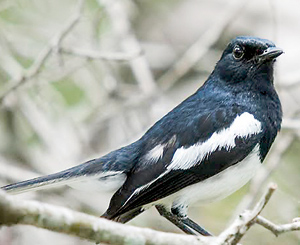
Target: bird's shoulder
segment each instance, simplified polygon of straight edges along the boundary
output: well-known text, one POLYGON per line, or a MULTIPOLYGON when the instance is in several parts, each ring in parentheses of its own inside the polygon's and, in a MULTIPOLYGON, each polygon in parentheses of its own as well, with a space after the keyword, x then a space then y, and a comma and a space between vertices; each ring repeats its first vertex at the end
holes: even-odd
POLYGON ((208 88, 205 90, 200 90, 186 99, 153 125, 144 135, 140 140, 145 143, 142 146, 146 152, 151 150, 153 145, 166 144, 170 141, 174 141, 174 137, 176 137, 176 143, 177 147, 188 147, 198 142, 204 141, 217 131, 227 127, 233 122, 236 117, 247 111, 247 105, 236 103, 236 101, 232 100, 232 96, 224 92, 215 93, 217 91, 210 92, 208 88))

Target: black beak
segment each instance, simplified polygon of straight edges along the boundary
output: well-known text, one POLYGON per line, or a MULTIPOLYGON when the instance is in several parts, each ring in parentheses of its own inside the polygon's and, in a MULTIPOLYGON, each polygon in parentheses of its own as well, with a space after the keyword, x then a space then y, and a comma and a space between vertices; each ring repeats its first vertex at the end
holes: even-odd
POLYGON ((281 55, 283 52, 283 50, 279 48, 275 47, 270 47, 268 48, 261 54, 257 56, 257 57, 259 61, 259 62, 263 62, 264 61, 269 60, 269 61, 274 59, 281 55))

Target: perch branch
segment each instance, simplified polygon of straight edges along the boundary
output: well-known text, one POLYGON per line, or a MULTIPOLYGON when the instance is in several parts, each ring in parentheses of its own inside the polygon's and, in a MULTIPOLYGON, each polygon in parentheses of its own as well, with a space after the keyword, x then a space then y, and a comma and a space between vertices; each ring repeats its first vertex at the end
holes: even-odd
POLYGON ((184 235, 174 234, 156 231, 144 228, 140 228, 122 224, 63 208, 37 202, 20 200, 0 190, 0 226, 10 226, 20 224, 32 225, 38 227, 54 231, 72 235, 98 243, 121 244, 171 244, 175 245, 180 244, 215 245, 236 245, 251 227, 256 223, 261 225, 276 235, 286 232, 300 230, 300 219, 296 217, 291 224, 276 225, 259 215, 270 199, 277 187, 275 184, 271 184, 265 194, 253 209, 244 212, 224 231, 218 237, 208 237, 184 235))
POLYGON ((193 244, 197 245, 208 244, 212 238, 198 237, 160 232, 144 228, 139 228, 128 225, 124 225, 101 218, 95 217, 60 207, 58 207, 33 201, 18 200, 16 197, 10 196, 0 190, 0 226, 3 225, 9 226, 19 224, 31 225, 42 228, 63 233, 72 235, 98 243, 121 244, 172 244, 176 245, 185 244, 193 244))

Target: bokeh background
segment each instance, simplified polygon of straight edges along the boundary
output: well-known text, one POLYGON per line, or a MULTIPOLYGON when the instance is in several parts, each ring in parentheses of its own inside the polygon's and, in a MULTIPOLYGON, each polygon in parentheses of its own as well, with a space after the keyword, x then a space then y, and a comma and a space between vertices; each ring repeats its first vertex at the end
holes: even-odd
MULTIPOLYGON (((268 182, 275 181, 279 187, 262 215, 276 223, 289 223, 300 214, 300 138, 300 0, 233 0, 229 1, 213 0, 85 0, 60 0, 0 0, 0 185, 6 184, 62 170, 101 155, 136 140, 158 119, 201 86, 213 68, 229 40, 238 35, 253 35, 272 40, 286 52, 277 61, 275 83, 283 105, 284 117, 283 128, 261 170, 250 184, 221 202, 197 208, 190 208, 190 216, 213 233, 220 234, 240 211, 253 205, 265 189, 268 182)), ((98 216, 106 209, 111 193, 86 193, 64 187, 18 195, 19 199, 32 199, 66 207, 98 216)), ((0 245, 56 244, 61 245, 92 244, 77 238, 27 226, 19 226, 11 228, 1 227, 0 245)), ((242 244, 300 244, 300 232, 284 234, 277 238, 264 228, 256 225, 247 234, 242 244)), ((151 209, 129 223, 133 225, 172 232, 182 232, 159 216, 155 209, 151 209)))

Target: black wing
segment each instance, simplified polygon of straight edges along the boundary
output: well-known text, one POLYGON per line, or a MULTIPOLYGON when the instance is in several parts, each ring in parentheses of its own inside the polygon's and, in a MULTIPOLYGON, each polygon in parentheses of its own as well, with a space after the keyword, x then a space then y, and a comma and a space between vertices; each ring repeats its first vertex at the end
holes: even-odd
MULTIPOLYGON (((187 166, 180 168, 181 163, 175 164, 176 152, 180 149, 187 149, 198 143, 202 143, 211 138, 214 132, 219 132, 231 126, 233 122, 241 113, 234 109, 224 110, 219 109, 210 114, 202 115, 196 119, 194 116, 192 121, 188 121, 187 125, 183 128, 186 130, 174 130, 169 133, 168 141, 161 142, 164 147, 162 155, 157 161, 145 163, 145 159, 141 158, 141 160, 129 174, 125 183, 113 196, 109 207, 105 215, 108 218, 113 219, 131 210, 136 208, 158 200, 174 193, 187 186, 197 183, 206 179, 243 160, 253 149, 260 141, 261 135, 258 131, 246 137, 235 136, 234 141, 234 147, 228 149, 228 147, 218 147, 204 157, 195 160, 187 166)), ((146 142, 151 142, 148 138, 146 142)), ((145 149, 149 148, 145 145, 145 149)))

